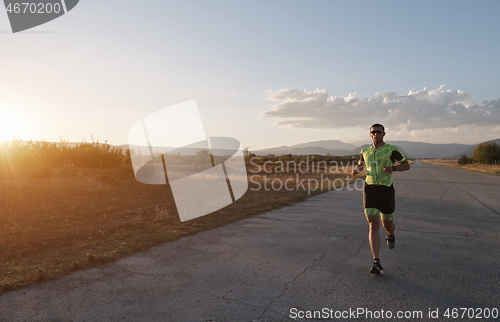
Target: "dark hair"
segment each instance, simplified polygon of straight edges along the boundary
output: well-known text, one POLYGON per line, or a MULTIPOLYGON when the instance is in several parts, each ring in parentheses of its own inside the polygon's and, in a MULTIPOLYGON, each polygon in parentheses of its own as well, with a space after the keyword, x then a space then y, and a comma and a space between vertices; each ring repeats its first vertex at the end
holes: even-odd
POLYGON ((385 132, 385 129, 383 125, 376 123, 378 124, 373 124, 370 128, 370 129, 374 127, 381 127, 383 132, 385 132))

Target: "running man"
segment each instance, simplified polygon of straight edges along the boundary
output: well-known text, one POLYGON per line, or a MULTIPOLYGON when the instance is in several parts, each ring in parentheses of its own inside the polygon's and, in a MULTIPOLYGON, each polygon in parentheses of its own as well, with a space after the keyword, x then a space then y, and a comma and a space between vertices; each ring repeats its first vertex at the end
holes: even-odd
POLYGON ((380 250, 381 240, 379 231, 381 222, 387 233, 386 242, 389 248, 393 249, 395 245, 395 234, 394 236, 395 225, 393 221, 395 208, 395 191, 393 185, 392 173, 395 171, 405 171, 410 169, 409 163, 396 146, 385 143, 383 139, 386 133, 383 125, 379 124, 374 124, 370 129, 370 136, 373 142, 372 146, 362 149, 359 162, 351 174, 353 177, 357 174, 366 170, 366 176, 363 194, 363 200, 364 212, 369 225, 369 241, 373 259, 373 265, 370 272, 374 274, 378 274, 382 273, 383 269, 380 263, 380 250), (401 164, 397 166, 393 166, 396 161, 401 164))

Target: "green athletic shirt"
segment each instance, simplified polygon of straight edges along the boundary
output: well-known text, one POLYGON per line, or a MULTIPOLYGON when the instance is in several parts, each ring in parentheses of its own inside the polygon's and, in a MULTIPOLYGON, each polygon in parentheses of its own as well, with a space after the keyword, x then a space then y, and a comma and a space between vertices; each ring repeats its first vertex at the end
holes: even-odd
POLYGON ((364 148, 361 152, 366 170, 366 183, 370 185, 375 184, 391 186, 393 182, 392 175, 385 172, 382 168, 389 166, 393 166, 395 161, 402 162, 407 159, 405 158, 397 147, 386 143, 382 146, 376 149, 375 150, 372 146, 364 148))

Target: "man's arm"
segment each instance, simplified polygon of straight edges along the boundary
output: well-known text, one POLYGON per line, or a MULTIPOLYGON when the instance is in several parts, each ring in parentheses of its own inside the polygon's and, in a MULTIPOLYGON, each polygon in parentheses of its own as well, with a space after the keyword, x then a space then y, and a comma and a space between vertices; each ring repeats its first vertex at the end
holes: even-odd
POLYGON ((364 155, 360 154, 360 158, 357 165, 355 167, 352 171, 351 174, 353 177, 357 174, 364 171, 364 161, 363 156, 364 155))
POLYGON ((394 167, 395 170, 398 171, 405 171, 410 169, 410 165, 408 161, 409 160, 405 160, 399 165, 394 167))
POLYGON ((384 167, 384 171, 388 172, 386 173, 391 173, 395 171, 405 171, 410 169, 410 165, 408 161, 406 160, 404 160, 400 165, 396 166, 388 167, 384 167))
POLYGON ((390 159, 393 163, 397 161, 401 164, 397 166, 385 167, 382 169, 388 173, 391 173, 395 171, 405 171, 410 169, 410 165, 407 160, 401 153, 397 148, 392 153, 390 157, 390 159), (405 160, 401 162, 398 160, 401 160, 403 159, 405 160))

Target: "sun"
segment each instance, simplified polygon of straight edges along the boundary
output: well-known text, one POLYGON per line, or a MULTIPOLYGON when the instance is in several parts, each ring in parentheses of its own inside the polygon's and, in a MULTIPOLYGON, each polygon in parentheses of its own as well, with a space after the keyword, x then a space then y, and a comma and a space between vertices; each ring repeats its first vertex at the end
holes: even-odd
POLYGON ((0 142, 8 140, 12 140, 16 138, 25 139, 31 136, 33 132, 33 125, 30 117, 24 114, 21 110, 9 107, 4 106, 0 106, 0 142))

